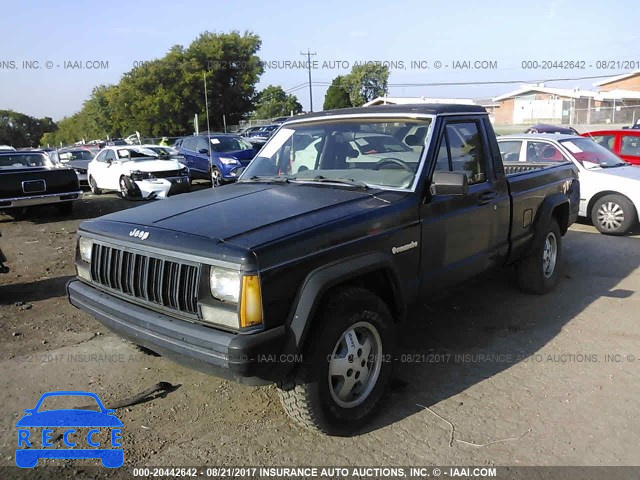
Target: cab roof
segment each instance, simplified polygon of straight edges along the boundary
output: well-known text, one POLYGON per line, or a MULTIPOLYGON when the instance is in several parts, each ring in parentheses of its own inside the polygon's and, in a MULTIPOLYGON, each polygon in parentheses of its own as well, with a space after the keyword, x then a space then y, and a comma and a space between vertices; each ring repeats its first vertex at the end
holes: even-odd
POLYGON ((382 105, 366 107, 358 107, 338 109, 305 114, 289 118, 285 123, 301 120, 319 119, 347 115, 359 115, 392 114, 401 116, 406 115, 410 116, 418 114, 427 115, 458 114, 470 113, 475 114, 487 114, 485 108, 479 105, 453 104, 410 104, 408 105, 382 105))

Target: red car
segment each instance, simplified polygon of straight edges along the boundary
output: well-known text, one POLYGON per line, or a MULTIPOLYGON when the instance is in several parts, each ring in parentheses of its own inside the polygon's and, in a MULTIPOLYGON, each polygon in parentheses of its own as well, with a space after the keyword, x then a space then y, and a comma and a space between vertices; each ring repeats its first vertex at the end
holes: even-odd
POLYGON ((640 130, 634 129, 621 129, 617 130, 605 130, 583 133, 582 136, 591 138, 597 143, 603 146, 624 160, 635 165, 640 165, 640 130))

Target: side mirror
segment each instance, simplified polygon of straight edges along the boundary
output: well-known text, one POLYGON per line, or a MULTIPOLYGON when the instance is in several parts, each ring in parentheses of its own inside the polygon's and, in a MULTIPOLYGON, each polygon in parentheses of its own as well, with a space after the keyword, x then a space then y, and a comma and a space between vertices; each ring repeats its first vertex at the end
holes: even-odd
POLYGON ((442 171, 436 171, 433 176, 430 188, 431 195, 468 195, 468 179, 466 173, 442 171))
POLYGON ((198 151, 198 153, 203 154, 209 155, 209 151, 208 150, 203 148, 198 151))

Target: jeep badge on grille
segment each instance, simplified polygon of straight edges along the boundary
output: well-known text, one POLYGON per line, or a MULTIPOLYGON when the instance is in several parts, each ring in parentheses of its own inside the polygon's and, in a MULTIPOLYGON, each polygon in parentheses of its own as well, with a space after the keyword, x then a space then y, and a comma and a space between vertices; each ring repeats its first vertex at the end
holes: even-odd
POLYGON ((139 238, 140 240, 144 240, 148 238, 149 236, 149 232, 140 230, 139 229, 135 229, 129 232, 129 236, 139 238))

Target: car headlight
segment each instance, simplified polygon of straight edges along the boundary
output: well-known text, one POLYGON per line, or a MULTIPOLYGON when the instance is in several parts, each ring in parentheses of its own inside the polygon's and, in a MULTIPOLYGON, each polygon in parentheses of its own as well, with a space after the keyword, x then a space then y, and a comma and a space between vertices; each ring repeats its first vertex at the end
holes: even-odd
POLYGON ((231 165, 239 163, 239 162, 236 158, 230 157, 219 157, 220 162, 226 165, 231 165))
POLYGON ((235 329, 240 329, 252 327, 262 324, 263 320, 261 287, 259 275, 242 275, 239 271, 210 266, 210 288, 212 296, 216 299, 238 305, 239 309, 231 311, 225 310, 203 303, 201 309, 204 320, 210 323, 221 325, 235 329))
POLYGON ((135 171, 131 171, 130 174, 130 178, 135 181, 153 178, 153 176, 148 172, 135 171))
POLYGON ((79 248, 80 256, 81 260, 87 263, 91 263, 93 243, 91 239, 84 237, 80 237, 79 242, 79 248))
POLYGON ((189 168, 185 166, 184 165, 180 171, 182 175, 189 175, 189 168))
POLYGON ((217 299, 223 301, 237 304, 240 296, 240 275, 238 271, 212 266, 210 269, 210 288, 212 296, 217 299))

